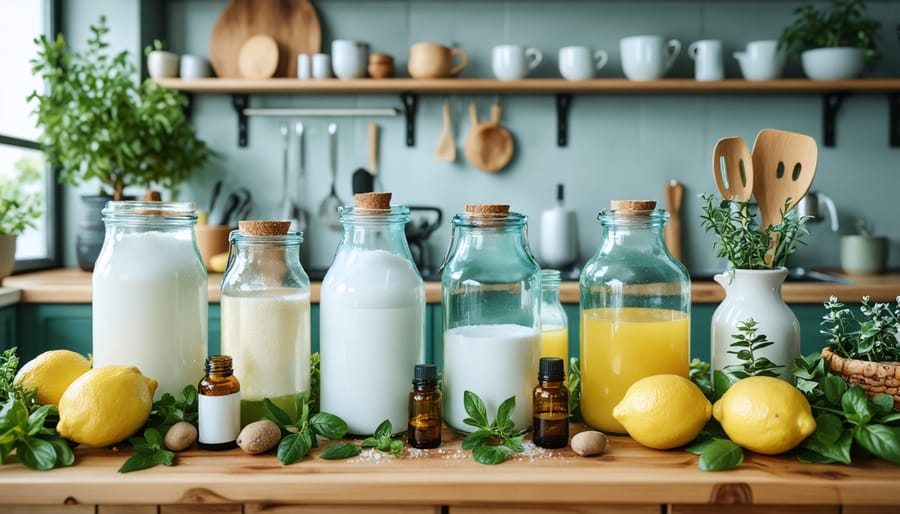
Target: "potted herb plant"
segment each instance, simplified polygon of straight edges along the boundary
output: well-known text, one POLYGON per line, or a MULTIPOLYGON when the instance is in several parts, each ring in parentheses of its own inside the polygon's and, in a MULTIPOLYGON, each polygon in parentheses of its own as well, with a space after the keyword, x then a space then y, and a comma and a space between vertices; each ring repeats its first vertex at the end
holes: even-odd
POLYGON ((846 273, 857 274, 878 274, 884 271, 887 254, 887 237, 874 235, 874 224, 863 219, 858 219, 855 224, 858 233, 842 235, 840 239, 840 253, 841 267, 846 273))
POLYGON ((30 186, 40 180, 40 168, 44 162, 37 155, 20 158, 14 165, 14 169, 5 174, 0 174, 0 280, 12 273, 15 264, 16 244, 17 237, 29 228, 34 228, 37 220, 42 214, 40 193, 36 191, 29 191, 30 186))
POLYGON ((104 16, 92 27, 84 52, 70 50, 61 34, 52 40, 42 35, 36 42, 38 54, 31 62, 33 73, 43 79, 48 87, 48 93, 33 92, 29 99, 37 104, 34 110, 38 126, 43 129, 39 139, 51 163, 60 167, 60 180, 69 186, 95 179, 101 183, 100 196, 90 195, 82 197, 87 205, 86 219, 81 225, 78 243, 79 264, 84 269, 91 270, 103 240, 103 228, 99 210, 111 196, 117 200, 123 200, 127 186, 172 189, 205 163, 211 155, 210 149, 196 134, 183 113, 188 100, 178 91, 160 86, 151 79, 141 80, 127 50, 110 55, 105 35, 109 32, 104 16))
POLYGON ((873 19, 862 16, 866 4, 861 0, 832 0, 829 7, 818 8, 812 5, 803 6, 796 9, 794 22, 785 29, 779 39, 779 48, 783 50, 790 56, 800 56, 805 75, 815 80, 833 80, 853 78, 859 76, 866 64, 873 65, 881 58, 874 42, 881 23, 873 19))
POLYGON ((752 318, 758 323, 760 332, 765 333, 774 344, 760 350, 760 356, 774 363, 779 368, 779 378, 791 380, 791 364, 800 354, 800 336, 798 320, 781 296, 781 287, 787 275, 786 261, 796 250, 806 232, 805 219, 785 204, 783 221, 777 225, 761 227, 754 208, 749 201, 715 200, 711 194, 702 194, 703 205, 702 227, 717 236, 714 246, 717 257, 728 259, 729 269, 713 278, 725 289, 726 297, 713 314, 711 325, 711 363, 714 370, 725 370, 740 363, 729 350, 735 334, 739 332, 741 323, 752 318), (779 243, 770 251, 770 246, 774 235, 779 243))

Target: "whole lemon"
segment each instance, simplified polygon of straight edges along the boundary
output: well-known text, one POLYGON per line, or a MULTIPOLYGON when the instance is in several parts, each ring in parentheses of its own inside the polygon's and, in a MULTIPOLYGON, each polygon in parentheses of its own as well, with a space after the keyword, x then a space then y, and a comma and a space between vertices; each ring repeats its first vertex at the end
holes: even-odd
POLYGON ((662 374, 643 378, 632 384, 619 404, 613 408, 613 417, 621 423, 631 437, 641 444, 656 449, 669 449, 685 445, 695 439, 711 416, 711 405, 699 388, 687 378, 672 374, 662 374))
POLYGON ((57 405, 65 390, 79 377, 91 369, 91 364, 90 360, 78 353, 68 350, 50 350, 42 353, 22 366, 14 378, 14 383, 28 389, 37 389, 36 401, 41 404, 48 404, 57 405))
POLYGON ((59 420, 57 429, 61 436, 86 445, 100 447, 110 445, 123 440, 136 432, 148 419, 152 405, 152 399, 158 385, 156 380, 146 377, 135 366, 109 365, 93 369, 75 380, 65 392, 59 402, 59 420))
POLYGON ((811 412, 811 407, 803 394, 789 383, 778 378, 757 376, 745 378, 732 385, 713 407, 713 415, 721 424, 726 433, 733 442, 746 449, 759 453, 770 455, 780 454, 794 448, 815 430, 816 424, 811 412))

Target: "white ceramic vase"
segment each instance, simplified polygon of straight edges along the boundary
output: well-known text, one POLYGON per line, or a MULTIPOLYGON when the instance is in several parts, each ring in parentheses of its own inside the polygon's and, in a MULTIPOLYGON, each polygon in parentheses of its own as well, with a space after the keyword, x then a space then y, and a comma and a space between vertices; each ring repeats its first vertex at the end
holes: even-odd
POLYGON ((0 282, 4 278, 12 273, 15 263, 16 243, 17 235, 0 234, 0 282))
POLYGON ((763 335, 774 344, 759 351, 758 355, 763 356, 782 367, 778 369, 780 379, 792 381, 791 371, 794 359, 800 356, 800 329, 798 320, 792 311, 785 303, 781 294, 782 285, 787 275, 786 267, 770 270, 732 270, 714 276, 714 280, 724 287, 727 296, 713 314, 711 325, 711 357, 713 370, 721 370, 726 366, 739 363, 736 356, 728 353, 734 340, 732 336, 739 333, 737 326, 751 318, 758 323, 757 335, 763 335))

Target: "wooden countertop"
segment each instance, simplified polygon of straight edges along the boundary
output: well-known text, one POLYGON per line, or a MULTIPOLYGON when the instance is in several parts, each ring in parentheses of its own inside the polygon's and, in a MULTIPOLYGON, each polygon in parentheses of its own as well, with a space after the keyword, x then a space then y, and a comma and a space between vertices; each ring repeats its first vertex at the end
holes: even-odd
MULTIPOLYGON (((768 457, 745 452, 745 462, 736 470, 714 473, 697 470, 697 457, 681 450, 655 451, 643 447, 626 437, 611 437, 608 452, 601 456, 583 459, 568 449, 543 450, 526 441, 526 451, 495 467, 474 463, 469 452, 460 450, 460 438, 445 431, 445 445, 435 450, 408 450, 405 457, 396 458, 370 451, 348 460, 328 461, 317 458, 322 448, 313 450, 302 462, 282 467, 272 451, 254 457, 237 450, 210 452, 192 449, 178 454, 176 467, 159 467, 127 474, 116 473, 132 450, 77 448, 75 466, 43 472, 29 470, 13 459, 0 466, 0 504, 233 504, 392 505, 397 506, 436 505, 461 506, 513 505, 545 511, 586 512, 570 506, 594 504, 654 504, 648 512, 659 513, 662 504, 850 505, 893 506, 900 504, 900 467, 880 460, 862 461, 851 466, 802 464, 792 456, 768 457)), ((829 509, 815 512, 839 512, 829 509)))
MULTIPOLYGON (((853 284, 843 284, 820 282, 786 282, 781 292, 788 303, 823 303, 833 294, 845 302, 855 302, 867 295, 874 301, 893 302, 900 293, 900 271, 870 276, 845 275, 834 272, 828 273, 852 280, 853 284)), ((11 276, 3 279, 2 286, 21 290, 21 301, 27 303, 91 303, 91 273, 79 269, 65 268, 11 276)), ((694 281, 692 285, 692 302, 697 303, 719 303, 724 297, 724 289, 713 281, 694 281)), ((562 303, 579 303, 578 282, 564 282, 559 290, 562 303)), ((220 295, 219 287, 221 274, 209 274, 209 302, 218 303, 220 295)), ((440 282, 426 282, 426 298, 429 303, 440 303, 440 282)), ((318 302, 320 283, 315 281, 311 287, 312 302, 318 302)))

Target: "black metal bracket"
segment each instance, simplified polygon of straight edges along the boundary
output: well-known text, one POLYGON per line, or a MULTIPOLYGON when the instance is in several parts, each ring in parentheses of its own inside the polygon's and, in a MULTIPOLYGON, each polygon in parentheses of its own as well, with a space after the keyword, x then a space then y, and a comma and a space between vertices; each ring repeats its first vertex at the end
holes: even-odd
MULTIPOLYGON (((900 146, 900 92, 895 91, 888 94, 889 108, 889 145, 895 148, 900 146)), ((898 35, 900 35, 900 26, 898 26, 898 35)))
POLYGON ((825 147, 835 147, 836 131, 835 122, 837 114, 844 99, 847 95, 847 92, 840 91, 826 94, 823 99, 823 105, 824 143, 825 147))
POLYGON ((572 95, 569 93, 557 93, 556 98, 557 124, 557 147, 566 147, 568 143, 568 115, 572 100, 572 95))
POLYGON ((418 102, 418 95, 410 92, 402 92, 400 95, 404 108, 406 124, 406 147, 415 147, 416 123, 416 117, 418 102))
POLYGON ((246 94, 232 94, 232 100, 233 106, 237 114, 238 124, 238 143, 239 147, 246 147, 248 144, 248 117, 243 110, 249 106, 249 96, 246 94))

